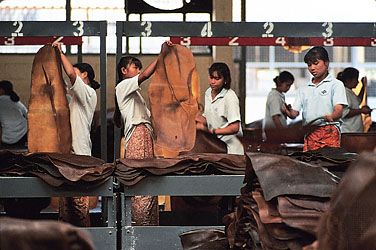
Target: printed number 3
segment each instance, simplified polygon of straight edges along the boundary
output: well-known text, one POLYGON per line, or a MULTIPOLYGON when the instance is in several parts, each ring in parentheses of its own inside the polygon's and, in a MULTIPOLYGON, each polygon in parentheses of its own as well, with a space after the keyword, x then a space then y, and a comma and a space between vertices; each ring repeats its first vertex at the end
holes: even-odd
POLYGON ((74 23, 73 21, 73 26, 77 27, 77 31, 79 32, 74 31, 73 34, 75 36, 82 36, 84 32, 84 25, 83 21, 75 21, 74 23))

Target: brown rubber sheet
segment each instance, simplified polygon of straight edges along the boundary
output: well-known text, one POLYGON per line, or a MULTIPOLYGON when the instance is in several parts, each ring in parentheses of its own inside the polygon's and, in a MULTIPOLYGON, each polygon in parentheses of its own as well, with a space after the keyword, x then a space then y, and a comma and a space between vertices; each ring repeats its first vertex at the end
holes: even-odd
POLYGON ((332 193, 336 187, 338 181, 335 179, 321 167, 319 166, 296 160, 290 157, 281 155, 262 153, 247 153, 252 162, 253 169, 257 177, 263 191, 264 198, 268 201, 275 197, 282 195, 303 195, 321 197, 331 197, 332 193))
POLYGON ((28 148, 29 152, 55 152, 68 154, 71 150, 71 137, 70 116, 68 102, 66 96, 66 91, 62 76, 60 56, 58 50, 49 44, 41 48, 36 54, 33 62, 31 78, 31 92, 28 109, 28 148))
POLYGON ((59 250, 94 250, 95 248, 91 238, 89 234, 81 228, 78 228, 66 223, 48 220, 24 220, 4 217, 0 219, 0 249, 5 250, 52 250, 50 249, 59 250))
POLYGON ((4 150, 0 152, 0 175, 7 176, 36 176, 40 178, 50 185, 56 187, 64 185, 73 185, 96 186, 101 184, 108 180, 112 175, 114 170, 114 164, 110 163, 105 163, 103 160, 89 156, 67 154, 49 153, 39 153, 25 154, 15 153, 4 150))
POLYGON ((376 201, 375 197, 376 189, 376 153, 368 152, 362 152, 357 161, 352 164, 339 185, 331 200, 330 208, 322 219, 319 229, 318 240, 319 244, 318 249, 328 250, 351 249, 376 249, 376 201))
POLYGON ((116 164, 115 177, 117 177, 121 183, 128 186, 133 185, 148 176, 157 176, 171 174, 176 174, 180 175, 189 174, 244 174, 247 165, 251 163, 247 156, 239 155, 219 154, 209 153, 204 153, 200 154, 192 154, 179 156, 175 158, 155 158, 138 160, 126 159, 120 159, 116 160, 116 164))
POLYGON ((194 58, 191 51, 186 47, 179 45, 168 46, 169 52, 163 57, 159 58, 155 72, 152 77, 148 92, 152 117, 152 123, 156 137, 154 146, 155 156, 172 158, 178 155, 182 152, 191 150, 194 146, 196 134, 196 128, 195 117, 198 111, 197 93, 199 93, 199 81, 194 58))

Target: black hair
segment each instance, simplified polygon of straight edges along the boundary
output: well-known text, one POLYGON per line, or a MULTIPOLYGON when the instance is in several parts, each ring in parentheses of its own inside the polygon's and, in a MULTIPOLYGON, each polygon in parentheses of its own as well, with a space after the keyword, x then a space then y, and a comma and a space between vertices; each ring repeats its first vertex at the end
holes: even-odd
POLYGON ((358 79, 359 77, 359 71, 356 69, 352 67, 347 67, 349 68, 345 68, 342 72, 338 73, 337 78, 339 80, 340 80, 345 83, 346 81, 354 79, 358 79))
POLYGON ((289 72, 287 71, 283 71, 277 76, 272 80, 276 83, 277 88, 281 83, 285 82, 289 82, 289 80, 292 84, 293 83, 295 79, 294 80, 294 76, 289 72))
POLYGON ((329 62, 329 56, 327 51, 324 47, 320 46, 316 46, 312 48, 311 48, 304 57, 304 62, 307 64, 312 64, 316 62, 318 60, 322 60, 325 62, 329 62))
POLYGON ((0 88, 4 90, 4 94, 10 96, 10 99, 14 102, 18 102, 20 99, 16 92, 13 89, 13 84, 9 81, 5 80, 1 80, 3 81, 0 81, 0 88))
POLYGON ((73 67, 77 68, 82 73, 86 72, 88 77, 90 86, 95 90, 99 88, 100 88, 100 84, 95 80, 94 81, 95 75, 94 71, 91 65, 87 63, 78 63, 73 65, 73 67))
POLYGON ((213 63, 210 67, 208 71, 210 76, 213 76, 213 72, 217 72, 218 76, 223 77, 224 79, 224 83, 223 88, 228 89, 230 89, 231 85, 231 77, 230 70, 226 63, 220 62, 216 62, 218 63, 213 63))
POLYGON ((142 69, 142 65, 141 61, 137 58, 132 56, 126 56, 122 57, 117 65, 118 81, 118 83, 123 80, 122 70, 121 70, 123 67, 126 68, 130 65, 133 64, 141 70, 142 69))

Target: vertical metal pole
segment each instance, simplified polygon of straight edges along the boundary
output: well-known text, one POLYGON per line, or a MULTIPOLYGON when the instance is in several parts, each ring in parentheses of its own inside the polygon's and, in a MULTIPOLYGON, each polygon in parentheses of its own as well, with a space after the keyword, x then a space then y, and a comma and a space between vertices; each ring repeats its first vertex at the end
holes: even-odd
MULTIPOLYGON (((116 56, 116 64, 117 64, 122 56, 122 47, 123 27, 123 22, 119 21, 117 21, 116 24, 116 35, 117 39, 116 56)), ((115 126, 114 127, 114 155, 115 159, 118 159, 120 156, 120 146, 121 130, 115 126)), ((115 72, 116 76, 116 82, 120 81, 119 80, 117 74, 117 72, 115 72)))
MULTIPOLYGON (((246 109, 245 111, 246 99, 246 63, 247 47, 242 45, 241 50, 241 56, 239 68, 239 95, 240 109, 241 119, 243 127, 244 127, 245 123, 245 115, 246 109)), ((241 0, 241 21, 244 22, 246 21, 246 2, 245 0, 241 0)))
POLYGON ((78 45, 77 57, 77 61, 78 63, 82 63, 83 62, 82 49, 82 45, 78 45))
POLYGON ((107 22, 103 20, 100 24, 100 81, 101 85, 100 92, 100 114, 101 120, 101 158, 107 162, 107 103, 106 99, 107 93, 107 84, 106 80, 107 64, 107 53, 106 46, 107 26, 107 22))
MULTIPOLYGON (((71 21, 71 0, 66 0, 66 21, 71 21)), ((71 46, 66 46, 66 52, 68 55, 71 54, 71 46)), ((82 58, 81 59, 82 61, 82 58)))

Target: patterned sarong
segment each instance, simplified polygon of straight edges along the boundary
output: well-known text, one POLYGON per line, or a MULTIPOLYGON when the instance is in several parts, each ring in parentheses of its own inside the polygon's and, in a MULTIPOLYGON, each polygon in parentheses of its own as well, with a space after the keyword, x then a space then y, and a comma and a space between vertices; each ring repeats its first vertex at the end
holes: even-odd
POLYGON ((85 196, 83 197, 61 197, 59 200, 59 220, 70 223, 71 224, 75 226, 84 227, 90 227, 89 204, 89 196, 85 196))
POLYGON ((304 139, 304 144, 303 151, 307 151, 316 150, 318 149, 326 146, 331 147, 340 147, 340 133, 338 128, 334 125, 324 125, 326 126, 321 126, 317 128, 312 132, 306 135, 304 139))
MULTIPOLYGON (((152 158, 154 157, 153 150, 153 141, 151 133, 148 129, 144 124, 141 124, 136 126, 135 130, 134 130, 125 150, 125 159, 141 159, 152 158)), ((132 222, 136 225, 159 225, 159 221, 158 200, 157 196, 136 196, 132 198, 132 222)))

